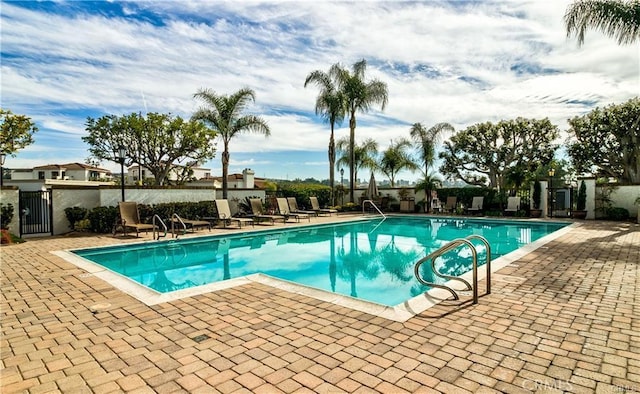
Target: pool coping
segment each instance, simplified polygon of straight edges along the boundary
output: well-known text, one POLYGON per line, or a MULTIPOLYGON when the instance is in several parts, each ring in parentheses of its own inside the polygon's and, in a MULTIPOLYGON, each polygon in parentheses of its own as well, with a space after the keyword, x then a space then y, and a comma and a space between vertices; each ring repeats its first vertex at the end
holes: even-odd
MULTIPOLYGON (((150 306, 231 288, 252 283, 260 283, 275 288, 367 313, 390 320, 398 322, 404 322, 436 305, 450 298, 451 294, 443 289, 434 288, 420 295, 407 300, 400 304, 393 306, 388 306, 331 292, 258 273, 185 289, 176 290, 169 293, 160 293, 136 282, 116 272, 76 255, 70 250, 60 250, 50 252, 85 271, 80 277, 92 276, 101 279, 117 289, 150 306)), ((491 262, 491 270, 492 274, 573 229, 580 226, 579 222, 567 225, 491 262)), ((460 291, 460 284, 456 281, 449 281, 444 284, 460 291)), ((478 282, 486 278, 486 269, 478 269, 478 282)), ((459 277, 471 282, 473 274, 470 270, 459 277)), ((478 288, 478 294, 484 294, 486 289, 478 288)))

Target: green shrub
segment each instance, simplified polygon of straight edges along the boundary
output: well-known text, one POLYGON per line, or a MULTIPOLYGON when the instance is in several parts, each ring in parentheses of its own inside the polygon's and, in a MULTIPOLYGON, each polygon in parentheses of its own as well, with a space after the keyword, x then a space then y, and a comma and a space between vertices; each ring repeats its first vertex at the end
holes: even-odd
POLYGON ((0 228, 4 229, 8 229, 8 227, 12 220, 14 215, 14 206, 10 203, 5 205, 5 204, 0 203, 0 228))
POLYGON ((462 188, 446 188, 438 189, 438 199, 441 201, 446 201, 448 196, 453 196, 457 197, 457 204, 463 204, 467 207, 471 205, 474 196, 484 196, 484 205, 488 207, 492 205, 497 200, 499 204, 499 198, 497 194, 497 191, 489 188, 481 187, 464 187, 462 188))
POLYGON ((540 209, 541 201, 541 184, 539 180, 535 180, 534 185, 532 199, 533 208, 536 209, 540 209))
POLYGON ((576 203, 576 209, 579 211, 584 211, 586 207, 586 185, 584 181, 585 180, 583 180, 580 185, 577 196, 576 203))
POLYGON ((606 215, 608 220, 623 221, 628 220, 630 215, 628 210, 626 208, 618 207, 614 207, 612 208, 608 208, 606 211, 606 215))
POLYGON ((316 196, 321 207, 329 206, 333 204, 330 200, 331 187, 325 185, 310 183, 282 183, 278 185, 278 194, 284 197, 296 197, 300 209, 307 209, 311 207, 309 199, 310 196, 316 196))
POLYGON ((119 216, 119 209, 116 207, 111 206, 107 207, 97 207, 93 209, 88 213, 87 217, 90 222, 90 231, 97 233, 110 233, 113 229, 116 222, 119 216))
POLYGON ((69 207, 64 210, 66 218, 69 222, 71 230, 76 230, 76 223, 82 220, 86 219, 89 212, 88 209, 81 207, 69 207))

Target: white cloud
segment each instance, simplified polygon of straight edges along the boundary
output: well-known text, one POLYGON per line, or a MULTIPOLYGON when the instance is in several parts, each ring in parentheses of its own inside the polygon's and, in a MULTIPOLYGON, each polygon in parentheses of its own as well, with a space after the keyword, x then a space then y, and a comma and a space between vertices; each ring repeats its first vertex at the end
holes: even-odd
MULTIPOLYGON (((246 86, 256 90, 256 103, 250 109, 266 117, 273 136, 243 135, 232 141, 233 153, 316 150, 325 157, 330 128, 313 114, 317 88, 303 88, 304 77, 314 69, 326 70, 337 61, 347 66, 364 57, 369 61, 368 75, 386 82, 389 87, 389 105, 382 114, 375 107, 371 114, 358 116, 357 138, 374 137, 384 149, 390 139, 408 135, 409 124, 450 122, 458 129, 480 122, 521 117, 547 117, 564 129, 568 117, 585 113, 594 106, 624 101, 640 93, 638 47, 623 46, 597 32, 589 32, 584 47, 578 48, 574 39, 566 39, 562 18, 569 1, 530 1, 452 2, 333 2, 321 1, 221 2, 197 1, 120 3, 126 10, 122 17, 111 17, 104 13, 64 12, 75 3, 57 3, 58 12, 42 12, 3 2, 2 67, 2 106, 32 117, 42 129, 34 147, 20 152, 26 163, 37 159, 39 152, 58 150, 52 138, 40 137, 50 132, 79 139, 83 135, 85 116, 118 115, 141 111, 168 112, 188 117, 198 106, 191 96, 200 88, 210 88, 219 93, 230 93, 246 86)), ((60 155, 58 161, 83 161, 87 153, 79 141, 74 159, 60 155)), ((277 170, 277 165, 257 161, 245 164, 261 172, 257 166, 277 170)), ((347 121, 335 131, 338 137, 346 134, 347 121)), ((326 171, 319 168, 309 176, 323 176, 326 171)), ((218 168, 217 157, 210 167, 218 168)), ((301 168, 320 167, 300 164, 301 168)))

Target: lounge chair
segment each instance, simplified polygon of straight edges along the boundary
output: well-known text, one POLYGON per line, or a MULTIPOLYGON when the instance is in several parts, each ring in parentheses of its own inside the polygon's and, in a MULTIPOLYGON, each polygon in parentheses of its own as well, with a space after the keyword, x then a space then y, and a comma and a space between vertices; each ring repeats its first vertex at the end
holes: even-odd
POLYGON ((457 200, 457 196, 448 196, 446 202, 446 203, 443 209, 443 212, 447 212, 454 213, 456 209, 457 200))
POLYGON ((322 208, 321 209, 317 198, 318 197, 312 196, 309 197, 311 205, 313 211, 315 211, 317 215, 324 214, 331 215, 332 213, 336 213, 336 215, 338 211, 334 209, 322 208))
POLYGON ((294 197, 288 197, 287 200, 290 210, 293 213, 301 213, 309 215, 313 215, 317 216, 317 212, 315 211, 303 210, 299 209, 296 198, 294 197))
MULTIPOLYGON (((139 232, 142 231, 148 232, 149 230, 153 231, 155 227, 153 224, 142 223, 140 219, 137 203, 135 202, 119 202, 120 220, 119 226, 120 225, 125 236, 127 235, 127 229, 135 229, 137 238, 139 236, 139 232)), ((114 233, 115 236, 115 230, 114 233)))
POLYGON ((278 206, 279 214, 288 217, 294 217, 299 223, 301 218, 307 218, 310 222, 310 215, 303 213, 295 213, 291 212, 288 202, 286 198, 276 198, 278 206))
POLYGON ((505 214, 510 213, 514 214, 518 212, 520 208, 520 197, 509 197, 508 196, 507 207, 504 211, 505 214))
POLYGON ((431 210, 433 213, 437 213, 441 212, 442 208, 442 206, 440 200, 436 197, 431 200, 431 210))
POLYGON ((282 220, 285 224, 287 219, 284 215, 277 215, 265 214, 265 213, 261 199, 250 199, 250 201, 252 212, 252 217, 255 222, 259 223, 263 221, 269 221, 274 225, 276 220, 282 220))
POLYGON ((484 197, 482 196, 475 196, 477 197, 473 197, 472 203, 470 207, 466 210, 470 213, 481 213, 483 210, 483 201, 484 197))
POLYGON ((217 216, 218 220, 222 221, 224 227, 226 228, 227 224, 234 222, 238 222, 238 227, 242 227, 242 223, 249 224, 249 223, 254 227, 254 220, 251 218, 239 218, 231 216, 230 206, 229 208, 228 200, 224 199, 216 199, 215 203, 217 211, 217 216))
POLYGON ((176 214, 174 214, 171 219, 172 224, 173 228, 178 227, 183 227, 184 231, 190 230, 193 232, 196 228, 200 228, 205 227, 211 230, 211 222, 203 220, 195 220, 187 219, 183 218, 176 214))

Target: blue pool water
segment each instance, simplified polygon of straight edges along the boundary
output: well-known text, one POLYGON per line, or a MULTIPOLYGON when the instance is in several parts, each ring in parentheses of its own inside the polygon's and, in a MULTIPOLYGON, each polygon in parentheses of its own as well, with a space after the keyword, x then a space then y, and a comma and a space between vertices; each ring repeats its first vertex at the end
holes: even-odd
MULTIPOLYGON (((487 238, 491 246, 493 259, 515 250, 565 226, 561 223, 547 223, 523 221, 446 218, 422 218, 394 216, 382 221, 378 218, 369 220, 286 229, 281 227, 272 230, 118 246, 77 250, 73 253, 125 276, 145 286, 162 293, 202 285, 257 273, 261 273, 309 286, 390 306, 397 305, 429 289, 418 283, 413 274, 413 265, 419 259, 454 239, 476 234, 487 238)), ((461 248, 438 259, 436 265, 441 272, 451 275, 459 275, 471 269, 471 255, 468 249, 461 248)), ((484 262, 484 249, 479 247, 479 261, 484 262)), ((426 271, 422 273, 427 280, 433 276, 426 271)), ((422 264, 423 269, 430 270, 429 264, 422 264)))

